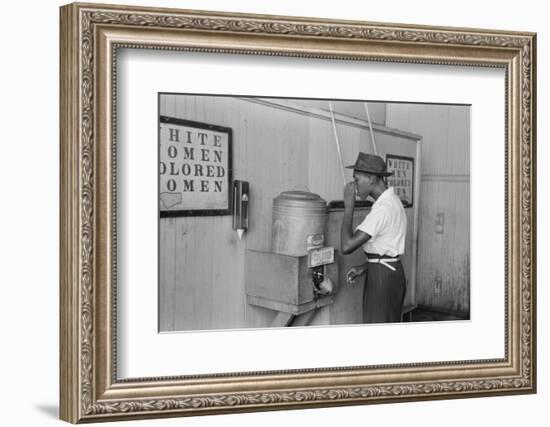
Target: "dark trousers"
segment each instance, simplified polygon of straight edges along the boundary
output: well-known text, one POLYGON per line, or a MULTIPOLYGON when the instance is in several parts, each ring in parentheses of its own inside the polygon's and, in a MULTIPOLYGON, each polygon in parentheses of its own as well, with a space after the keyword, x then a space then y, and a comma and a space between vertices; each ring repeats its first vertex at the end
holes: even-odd
POLYGON ((401 316, 406 290, 406 281, 403 267, 401 261, 388 263, 397 270, 393 271, 382 264, 376 263, 369 263, 366 274, 363 301, 363 323, 380 323, 401 322, 401 316))

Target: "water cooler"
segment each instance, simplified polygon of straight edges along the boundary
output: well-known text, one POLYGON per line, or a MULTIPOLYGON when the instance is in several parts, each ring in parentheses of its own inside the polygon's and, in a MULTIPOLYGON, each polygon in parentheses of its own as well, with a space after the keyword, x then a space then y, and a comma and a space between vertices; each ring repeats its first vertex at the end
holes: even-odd
POLYGON ((285 191, 273 200, 271 251, 267 252, 247 250, 245 279, 248 304, 264 307, 278 312, 271 326, 291 326, 297 316, 306 315, 313 317, 316 310, 333 302, 338 283, 338 253, 332 246, 325 246, 328 214, 326 201, 316 194, 305 191, 285 191))

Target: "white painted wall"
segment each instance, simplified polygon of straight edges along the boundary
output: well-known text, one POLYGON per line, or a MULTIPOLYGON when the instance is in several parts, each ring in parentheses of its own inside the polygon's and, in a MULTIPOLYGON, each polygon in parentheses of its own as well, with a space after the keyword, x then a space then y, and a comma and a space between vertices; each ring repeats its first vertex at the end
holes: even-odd
POLYGON ((408 105, 388 104, 387 125, 392 127, 422 135, 421 166, 422 164, 419 221, 419 247, 416 294, 416 303, 431 308, 469 316, 470 306, 470 106, 408 105), (436 220, 443 219, 436 228, 436 220))

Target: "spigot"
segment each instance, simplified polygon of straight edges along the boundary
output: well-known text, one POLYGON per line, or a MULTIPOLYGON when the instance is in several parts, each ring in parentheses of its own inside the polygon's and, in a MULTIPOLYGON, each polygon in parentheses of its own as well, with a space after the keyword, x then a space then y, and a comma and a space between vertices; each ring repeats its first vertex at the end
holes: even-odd
POLYGON ((334 288, 332 281, 325 275, 324 266, 318 266, 313 269, 312 274, 312 278, 314 293, 317 295, 325 295, 330 293, 334 288))

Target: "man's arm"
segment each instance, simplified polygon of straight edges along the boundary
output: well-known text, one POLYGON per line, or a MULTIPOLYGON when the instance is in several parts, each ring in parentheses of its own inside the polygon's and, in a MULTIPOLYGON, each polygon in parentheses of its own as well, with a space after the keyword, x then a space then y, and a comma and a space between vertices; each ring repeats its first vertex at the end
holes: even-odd
POLYGON ((353 230, 353 217, 355 202, 355 182, 349 182, 344 189, 344 216, 342 224, 340 249, 343 254, 347 254, 351 253, 364 244, 372 237, 368 234, 359 230, 354 233, 353 230))

